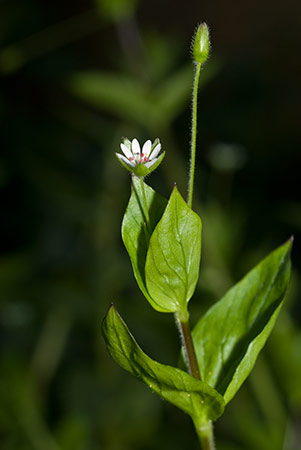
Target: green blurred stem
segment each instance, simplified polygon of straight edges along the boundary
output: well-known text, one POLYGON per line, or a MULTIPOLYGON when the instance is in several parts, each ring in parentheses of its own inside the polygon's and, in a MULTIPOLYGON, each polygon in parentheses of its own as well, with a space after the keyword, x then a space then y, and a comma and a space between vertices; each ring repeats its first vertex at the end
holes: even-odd
POLYGON ((183 316, 179 314, 175 313, 175 318, 180 332, 182 344, 183 345, 188 372, 195 378, 201 380, 197 359, 190 328, 188 311, 186 310, 183 316))
POLYGON ((195 426, 197 434, 198 435, 202 450, 216 450, 214 439, 212 422, 211 421, 207 421, 207 422, 199 424, 195 422, 195 426))
POLYGON ((194 81, 193 88, 193 94, 192 117, 192 125, 191 148, 191 153, 190 168, 188 190, 188 198, 187 203, 190 208, 192 207, 194 180, 195 169, 196 149, 197 122, 197 102, 199 82, 200 72, 201 68, 201 64, 196 64, 194 81))

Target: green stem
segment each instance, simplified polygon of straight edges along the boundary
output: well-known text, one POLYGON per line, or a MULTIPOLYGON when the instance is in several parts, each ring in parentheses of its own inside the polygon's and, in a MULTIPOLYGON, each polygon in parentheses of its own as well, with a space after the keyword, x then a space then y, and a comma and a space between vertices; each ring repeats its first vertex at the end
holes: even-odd
POLYGON ((192 118, 192 125, 191 148, 191 153, 190 170, 189 177, 188 194, 188 198, 187 203, 190 208, 192 207, 193 192, 194 182, 195 167, 196 149, 197 122, 197 104, 198 90, 201 65, 200 63, 197 63, 196 66, 194 82, 193 89, 193 95, 192 118))
POLYGON ((149 231, 150 223, 149 213, 148 210, 147 203, 145 191, 143 177, 140 177, 141 190, 142 192, 144 208, 144 213, 146 222, 146 226, 149 231))
POLYGON ((197 432, 201 446, 202 450, 216 450, 214 439, 212 422, 210 421, 200 424, 195 423, 196 432, 197 432))
MULTIPOLYGON (((188 372, 195 378, 201 380, 201 378, 196 355, 192 337, 189 322, 189 316, 187 309, 175 314, 176 322, 179 328, 181 336, 182 343, 184 350, 188 372)), ((202 450, 216 450, 214 440, 212 421, 202 422, 195 420, 194 421, 195 428, 199 439, 202 450)))
POLYGON ((201 380, 197 359, 192 337, 190 328, 188 311, 186 310, 185 314, 181 317, 178 313, 175 314, 176 322, 180 331, 182 343, 183 345, 188 372, 195 378, 201 380))
POLYGON ((142 215, 144 219, 144 231, 147 242, 149 241, 150 237, 150 222, 148 210, 146 197, 143 179, 143 177, 139 177, 141 190, 141 193, 136 189, 135 184, 133 181, 133 178, 136 177, 133 173, 132 176, 132 187, 136 197, 142 215))

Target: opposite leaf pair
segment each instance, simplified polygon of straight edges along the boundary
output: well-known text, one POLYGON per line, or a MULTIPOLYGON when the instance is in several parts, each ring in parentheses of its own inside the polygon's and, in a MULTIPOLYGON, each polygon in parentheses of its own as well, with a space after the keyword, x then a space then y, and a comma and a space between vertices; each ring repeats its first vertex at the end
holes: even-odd
POLYGON ((132 194, 122 224, 122 238, 131 260, 135 277, 141 290, 154 309, 161 312, 171 312, 181 314, 185 314, 188 302, 192 296, 198 279, 201 249, 201 218, 189 208, 175 186, 168 202, 140 179, 133 176, 132 194))
POLYGON ((197 123, 197 96, 201 68, 208 57, 210 45, 208 26, 204 23, 198 26, 192 45, 195 68, 192 109, 191 159, 190 164, 187 205, 175 186, 168 202, 144 183, 143 178, 158 166, 164 157, 159 141, 147 141, 141 149, 137 140, 125 140, 121 145, 122 154, 117 154, 118 159, 126 169, 132 172, 132 194, 122 223, 122 237, 131 260, 135 277, 141 290, 156 311, 174 313, 181 335, 184 353, 189 374, 179 369, 156 362, 143 353, 114 307, 111 307, 103 323, 103 332, 109 352, 118 364, 148 385, 152 390, 190 415, 194 423, 203 450, 215 450, 211 423, 223 413, 224 407, 233 397, 250 372, 260 351, 271 331, 282 304, 283 298, 289 281, 291 240, 278 248, 250 272, 201 318, 191 335, 187 305, 194 292, 198 279, 201 249, 201 220, 192 210, 196 149, 197 123))
MULTIPOLYGON (((292 241, 290 240, 273 252, 252 270, 200 319, 192 333, 200 373, 202 381, 196 379, 182 370, 155 362, 143 353, 115 309, 111 307, 103 323, 103 332, 110 354, 118 364, 148 385, 152 390, 190 415, 200 436, 207 425, 223 413, 224 405, 231 400, 251 371, 258 355, 269 336, 281 307, 290 276, 290 252, 292 241)), ((123 239, 130 256, 137 281, 143 293, 154 308, 160 311, 180 313, 187 310, 187 304, 194 290, 197 280, 200 255, 201 224, 199 218, 186 204, 175 188, 168 203, 140 180, 134 178, 132 195, 123 221, 122 232, 123 239)))

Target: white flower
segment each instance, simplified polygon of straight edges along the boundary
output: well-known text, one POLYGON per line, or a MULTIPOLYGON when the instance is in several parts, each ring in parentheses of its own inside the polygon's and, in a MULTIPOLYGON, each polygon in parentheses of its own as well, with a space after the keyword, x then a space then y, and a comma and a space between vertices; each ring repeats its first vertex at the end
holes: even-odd
POLYGON ((165 152, 160 154, 161 149, 161 145, 159 139, 156 139, 153 143, 149 140, 146 141, 141 149, 140 145, 137 139, 135 137, 131 142, 126 137, 120 145, 123 154, 116 153, 117 158, 124 167, 131 172, 140 177, 144 177, 157 168, 165 156, 165 152))

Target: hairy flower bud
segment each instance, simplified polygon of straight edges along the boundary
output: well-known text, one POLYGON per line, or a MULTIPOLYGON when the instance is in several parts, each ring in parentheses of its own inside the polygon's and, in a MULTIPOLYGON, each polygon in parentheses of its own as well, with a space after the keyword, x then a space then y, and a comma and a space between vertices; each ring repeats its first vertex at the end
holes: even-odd
POLYGON ((208 27, 206 23, 201 23, 198 27, 195 34, 192 45, 193 57, 196 63, 201 64, 205 63, 208 57, 210 48, 210 44, 209 31, 208 27))

